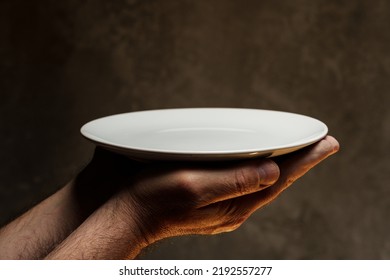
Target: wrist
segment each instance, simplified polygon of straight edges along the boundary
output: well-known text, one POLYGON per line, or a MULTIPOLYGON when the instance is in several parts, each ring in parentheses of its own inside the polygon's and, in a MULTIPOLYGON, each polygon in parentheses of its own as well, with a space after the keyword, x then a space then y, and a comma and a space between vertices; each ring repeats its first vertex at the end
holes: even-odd
POLYGON ((108 209, 107 213, 111 213, 113 220, 115 220, 115 226, 122 229, 123 235, 131 236, 135 243, 139 245, 139 251, 156 241, 153 232, 149 226, 149 220, 147 217, 147 210, 141 205, 137 201, 127 190, 123 190, 112 197, 104 206, 108 209))

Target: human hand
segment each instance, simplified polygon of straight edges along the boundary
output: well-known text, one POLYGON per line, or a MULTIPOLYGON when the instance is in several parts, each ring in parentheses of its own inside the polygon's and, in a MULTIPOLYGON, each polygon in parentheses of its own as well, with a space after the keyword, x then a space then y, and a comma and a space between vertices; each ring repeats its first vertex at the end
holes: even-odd
POLYGON ((214 234, 233 230, 240 226, 253 212, 272 201, 296 180, 313 167, 339 149, 338 143, 333 137, 327 136, 321 141, 294 153, 271 159, 255 159, 241 162, 213 163, 139 163, 122 156, 98 148, 92 161, 71 185, 77 202, 72 205, 83 205, 87 202, 86 210, 98 206, 88 218, 45 258, 50 259, 113 259, 134 258, 144 248, 154 242, 163 238, 188 234, 214 234))
POLYGON ((122 205, 120 209, 126 209, 118 215, 130 215, 138 228, 139 238, 147 245, 164 238, 188 234, 213 234, 230 231, 239 227, 253 212, 274 200, 281 193, 295 181, 324 159, 338 151, 340 145, 333 137, 328 136, 317 143, 296 152, 273 159, 256 159, 243 162, 186 165, 182 164, 149 164, 138 170, 137 175, 132 177, 127 186, 113 197, 122 205))

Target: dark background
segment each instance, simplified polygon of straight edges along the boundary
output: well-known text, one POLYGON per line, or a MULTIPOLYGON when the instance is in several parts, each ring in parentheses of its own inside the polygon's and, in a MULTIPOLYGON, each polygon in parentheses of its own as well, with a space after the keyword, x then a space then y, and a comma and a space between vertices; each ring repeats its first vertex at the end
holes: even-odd
POLYGON ((270 1, 255 0, 249 1, 161 1, 34 1, 0 1, 0 160, 0 223, 4 224, 68 182, 90 159, 94 147, 80 136, 79 129, 86 121, 111 114, 145 109, 204 106, 257 108, 289 111, 309 115, 324 121, 341 144, 341 151, 302 178, 277 201, 256 213, 237 231, 216 236, 184 237, 166 240, 146 250, 140 258, 181 259, 390 259, 390 188, 389 156, 390 130, 389 93, 390 79, 390 2, 385 0, 335 1, 324 0, 270 1))

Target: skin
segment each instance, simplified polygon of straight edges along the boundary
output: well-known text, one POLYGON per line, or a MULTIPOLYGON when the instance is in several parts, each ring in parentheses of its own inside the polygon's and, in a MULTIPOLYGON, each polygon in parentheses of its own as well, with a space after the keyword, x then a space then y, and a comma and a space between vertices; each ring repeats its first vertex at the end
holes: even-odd
POLYGON ((57 192, 5 227, 0 232, 0 259, 131 259, 136 257, 142 249, 159 240, 170 237, 191 234, 216 234, 235 230, 254 212, 274 200, 295 181, 327 157, 337 152, 339 148, 338 142, 332 136, 327 136, 322 140, 297 152, 271 159, 258 159, 239 162, 199 164, 165 163, 143 164, 98 148, 91 162, 74 180, 57 192))

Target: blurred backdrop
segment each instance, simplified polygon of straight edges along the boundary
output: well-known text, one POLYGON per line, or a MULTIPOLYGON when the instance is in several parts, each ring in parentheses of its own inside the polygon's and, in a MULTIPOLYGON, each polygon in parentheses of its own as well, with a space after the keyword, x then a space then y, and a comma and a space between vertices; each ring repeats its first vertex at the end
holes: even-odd
POLYGON ((341 151, 309 173, 272 204, 257 212, 238 231, 215 236, 184 237, 165 240, 145 250, 139 258, 146 259, 390 259, 390 174, 389 170, 390 116, 389 106, 390 72, 390 2, 385 0, 336 1, 330 0, 265 1, 261 0, 172 1, 127 0, 109 1, 37 1, 3 0, 0 4, 0 159, 0 223, 4 224, 64 185, 89 161, 94 147, 80 136, 79 129, 84 123, 96 118, 112 114, 146 109, 188 107, 237 107, 281 110, 309 115, 324 121, 341 144, 341 151))

